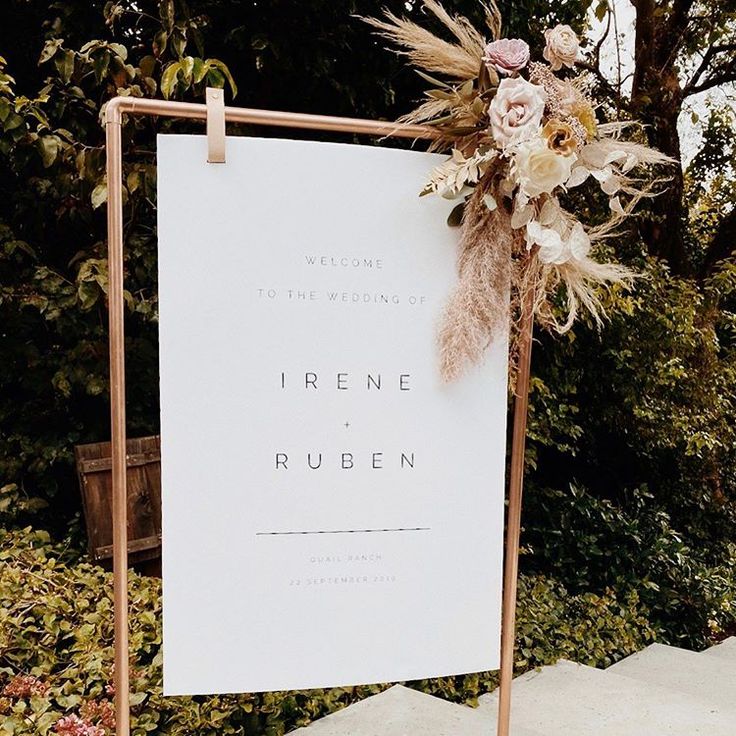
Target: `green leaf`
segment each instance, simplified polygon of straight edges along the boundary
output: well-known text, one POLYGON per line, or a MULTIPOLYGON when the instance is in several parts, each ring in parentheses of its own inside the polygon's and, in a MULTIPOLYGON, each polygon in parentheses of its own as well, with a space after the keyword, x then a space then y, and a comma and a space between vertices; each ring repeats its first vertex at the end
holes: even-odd
POLYGON ((207 82, 207 86, 218 88, 223 88, 226 82, 224 75, 219 70, 214 68, 209 68, 206 76, 207 82))
POLYGON ((177 26, 170 35, 169 39, 172 50, 176 56, 176 57, 181 58, 184 54, 186 47, 186 35, 184 31, 177 26))
POLYGON ((462 223, 462 219, 465 207, 465 200, 463 202, 455 206, 448 216, 447 221, 448 226, 453 227, 459 227, 462 223))
POLYGON ((77 694, 64 695, 60 694, 55 697, 56 703, 64 709, 70 709, 76 707, 82 703, 82 697, 77 694))
POLYGON ((156 58, 160 57, 165 52, 168 41, 168 35, 165 30, 161 30, 154 35, 152 46, 153 53, 156 58))
POLYGON ((143 81, 143 83, 149 96, 153 97, 157 94, 158 86, 154 78, 146 77, 143 81))
POLYGON ((109 67, 111 57, 109 50, 103 50, 94 55, 92 65, 97 83, 100 84, 106 75, 109 67))
POLYGON ((192 74, 194 66, 194 60, 191 56, 187 56, 181 59, 181 67, 183 79, 187 85, 191 85, 192 81, 192 74))
POLYGON ((94 40, 84 44, 80 49, 80 54, 88 54, 89 51, 97 49, 104 47, 104 43, 99 40, 94 40))
POLYGON ((20 127, 24 122, 23 118, 19 115, 13 112, 11 112, 6 118, 4 122, 4 129, 7 131, 11 131, 16 129, 20 127))
POLYGON ((176 86, 178 74, 181 69, 181 62, 172 62, 164 71, 161 78, 161 89, 162 93, 167 100, 170 97, 176 86))
POLYGON ((219 70, 227 80, 230 86, 233 98, 237 97, 237 87, 228 67, 222 61, 215 59, 207 59, 205 62, 210 68, 219 70))
POLYGON ((9 256, 17 250, 23 251, 25 253, 35 260, 37 257, 36 251, 25 241, 21 240, 11 240, 4 243, 5 251, 9 256))
POLYGON ((201 58, 195 58, 193 65, 193 82, 196 84, 200 83, 204 78, 207 72, 207 67, 204 62, 201 58))
POLYGON ((128 56, 128 51, 126 47, 122 44, 118 43, 110 43, 109 47, 122 61, 126 61, 128 56))
POLYGON ((87 381, 86 386, 86 391, 88 395, 94 396, 99 395, 104 391, 106 386, 105 382, 103 378, 99 376, 90 376, 87 381))
POLYGON ((128 174, 126 182, 127 186, 129 192, 135 192, 138 188, 140 184, 140 179, 141 179, 139 170, 135 169, 128 174))
POLYGON ((107 201, 107 185, 104 181, 96 185, 93 191, 92 190, 91 199, 92 205, 95 210, 107 201))
POLYGON ((165 29, 168 31, 172 30, 175 18, 175 11, 174 0, 163 0, 159 2, 159 14, 165 29))
POLYGON ((53 39, 46 42, 40 56, 38 63, 42 64, 53 58, 58 50, 62 45, 64 41, 63 39, 53 39))
POLYGON ((55 389, 64 396, 68 398, 71 394, 71 384, 64 372, 65 371, 59 370, 52 378, 52 384, 55 389))
POLYGON ((607 0, 601 0, 598 4, 595 11, 595 15, 598 21, 602 22, 606 15, 609 10, 609 6, 607 0))
POLYGON ((58 720, 61 716, 61 713, 53 711, 44 713, 40 718, 38 718, 35 723, 35 728, 38 734, 44 736, 49 732, 51 728, 58 720))
POLYGON ((147 697, 147 693, 143 692, 136 693, 131 693, 129 699, 131 706, 135 706, 139 705, 145 701, 147 697))
POLYGON ((60 142, 59 138, 53 135, 47 135, 39 138, 37 142, 40 152, 44 168, 48 168, 53 164, 56 159, 60 149, 60 142))
POLYGON ((68 84, 74 71, 75 57, 74 53, 70 50, 63 50, 55 56, 54 61, 55 66, 59 75, 64 82, 68 84))
POLYGON ((140 71, 142 76, 147 77, 151 77, 154 75, 155 67, 157 62, 155 57, 151 55, 146 55, 140 60, 139 65, 140 71))

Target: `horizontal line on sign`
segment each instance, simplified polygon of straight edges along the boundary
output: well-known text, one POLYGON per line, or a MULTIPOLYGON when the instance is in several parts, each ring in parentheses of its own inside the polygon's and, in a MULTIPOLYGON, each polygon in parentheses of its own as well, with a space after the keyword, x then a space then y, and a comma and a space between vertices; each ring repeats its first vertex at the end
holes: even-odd
POLYGON ((430 531, 431 527, 414 527, 412 528, 387 528, 365 529, 327 530, 284 531, 257 532, 255 536, 274 536, 297 535, 337 534, 355 534, 378 533, 405 532, 430 531))

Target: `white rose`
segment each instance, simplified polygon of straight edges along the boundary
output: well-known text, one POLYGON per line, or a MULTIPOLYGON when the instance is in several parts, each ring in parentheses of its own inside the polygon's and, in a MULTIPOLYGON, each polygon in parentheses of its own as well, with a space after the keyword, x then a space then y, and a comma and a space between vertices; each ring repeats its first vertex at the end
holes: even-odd
POLYGON ((570 26, 566 25, 557 25, 555 28, 546 30, 544 33, 546 44, 543 54, 544 58, 549 62, 553 71, 557 71, 564 66, 573 67, 578 55, 579 47, 579 40, 577 36, 570 26))
POLYGON ((551 193, 555 188, 564 184, 570 176, 572 166, 578 157, 573 153, 568 155, 562 155, 550 149, 547 145, 545 140, 538 138, 518 145, 514 160, 514 173, 521 190, 530 198, 536 197, 543 193, 551 193))
POLYGON ((492 134, 499 146, 503 148, 513 141, 519 140, 536 133, 540 126, 545 104, 545 94, 542 87, 532 84, 521 77, 503 79, 500 83, 497 92, 489 106, 489 114, 492 134))

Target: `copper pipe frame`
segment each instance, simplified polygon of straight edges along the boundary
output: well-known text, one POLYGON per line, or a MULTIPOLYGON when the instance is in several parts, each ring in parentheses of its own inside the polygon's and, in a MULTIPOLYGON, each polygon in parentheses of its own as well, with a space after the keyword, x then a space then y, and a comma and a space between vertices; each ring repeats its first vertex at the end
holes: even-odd
MULTIPOLYGON (((127 97, 115 97, 105 106, 109 291, 108 295, 109 325, 113 516, 114 678, 115 696, 116 736, 130 736, 128 608, 127 572, 128 568, 124 324, 124 282, 122 188, 122 118, 124 114, 207 120, 207 105, 127 97)), ((531 342, 533 323, 530 312, 522 321, 520 363, 514 417, 503 592, 500 701, 497 736, 509 736, 510 694, 513 671, 514 631, 521 505, 531 342)), ((381 121, 231 107, 225 107, 225 120, 230 122, 376 136, 431 140, 437 137, 436 131, 428 126, 399 124, 381 121)))
POLYGON ((521 519, 528 409, 534 316, 534 288, 528 288, 522 299, 519 333, 519 351, 513 419, 512 445, 510 463, 509 494, 505 548, 501 643, 501 658, 497 736, 509 736, 510 726, 511 696, 514 662, 515 630, 521 519))

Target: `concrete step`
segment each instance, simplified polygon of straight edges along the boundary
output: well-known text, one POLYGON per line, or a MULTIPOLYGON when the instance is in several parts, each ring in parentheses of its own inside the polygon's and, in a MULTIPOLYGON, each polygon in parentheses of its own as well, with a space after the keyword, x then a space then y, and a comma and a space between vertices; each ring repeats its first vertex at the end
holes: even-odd
MULTIPOLYGON (((704 657, 697 653, 661 644, 652 644, 644 650, 625 659, 608 668, 607 672, 620 676, 630 678, 640 682, 642 688, 656 684, 684 694, 688 694, 717 707, 736 710, 736 669, 731 662, 716 656, 704 657)), ((736 715, 732 723, 732 733, 736 735, 736 715)))
MULTIPOLYGON (((310 725, 292 732, 293 736, 490 736, 495 733, 495 722, 491 722, 490 713, 445 701, 403 686, 398 685, 317 721, 310 725)), ((543 736, 541 734, 522 727, 512 729, 511 736, 543 736)))
MULTIPOLYGON (((569 662, 561 661, 556 665, 523 675, 514 681, 512 693, 512 724, 550 736, 708 736, 734 736, 736 732, 736 699, 732 708, 711 704, 693 696, 651 683, 644 683, 637 680, 569 662)), ((497 692, 481 697, 480 709, 490 715, 492 723, 497 711, 497 692)))
POLYGON ((711 647, 700 653, 700 656, 706 657, 718 657, 730 661, 735 668, 736 666, 736 637, 730 637, 719 644, 711 647))

